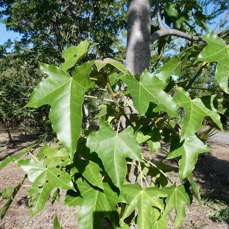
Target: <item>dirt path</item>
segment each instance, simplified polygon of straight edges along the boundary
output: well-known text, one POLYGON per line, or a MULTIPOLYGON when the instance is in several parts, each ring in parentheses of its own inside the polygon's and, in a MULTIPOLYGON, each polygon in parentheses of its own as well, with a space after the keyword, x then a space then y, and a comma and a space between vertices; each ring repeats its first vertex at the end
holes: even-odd
MULTIPOLYGON (((214 203, 218 209, 220 205, 215 203, 223 200, 224 206, 229 203, 229 134, 220 132, 208 141, 208 143, 212 149, 211 154, 203 154, 200 158, 195 170, 195 179, 200 186, 204 200, 202 210, 199 206, 198 203, 195 199, 191 207, 191 208, 187 210, 187 217, 181 229, 229 229, 229 221, 215 222, 220 219, 216 217, 215 218, 213 213, 219 214, 213 207, 214 203)), ((27 193, 30 185, 28 181, 26 181, 18 193, 13 203, 2 222, 0 222, 0 229, 51 229, 53 216, 57 213, 61 224, 65 223, 64 229, 78 229, 76 222, 77 208, 66 208, 60 203, 55 203, 54 205, 48 204, 45 210, 32 218, 29 217, 29 213, 27 193), (65 224, 66 220, 72 215, 74 216, 65 224)), ((11 163, 7 167, 0 171, 0 191, 9 186, 16 186, 21 179, 23 179, 24 174, 15 164, 11 163)), ((29 144, 33 140, 29 138, 16 140, 14 145, 6 145, 6 134, 0 134, 0 161, 9 155, 12 155, 22 148, 29 144)), ((229 220, 229 206, 226 210, 227 220, 229 220)), ((3 204, 3 201, 0 201, 0 208, 3 204)), ((170 224, 168 228, 173 228, 170 224)))

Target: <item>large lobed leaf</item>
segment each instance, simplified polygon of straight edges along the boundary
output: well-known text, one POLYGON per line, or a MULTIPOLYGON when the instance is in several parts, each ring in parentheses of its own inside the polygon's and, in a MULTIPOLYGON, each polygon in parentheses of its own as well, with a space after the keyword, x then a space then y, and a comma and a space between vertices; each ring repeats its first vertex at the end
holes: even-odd
POLYGON ((135 136, 134 137, 133 128, 129 127, 120 133, 118 134, 110 127, 108 123, 101 121, 100 130, 97 132, 90 135, 87 140, 87 146, 90 148, 91 152, 96 152, 102 161, 106 171, 109 175, 113 182, 117 187, 122 187, 124 182, 127 171, 126 162, 126 158, 142 161, 141 153, 140 149, 135 136))
POLYGON ((217 62, 216 72, 215 74, 216 78, 219 83, 220 87, 227 93, 228 93, 228 87, 229 67, 229 47, 222 38, 219 37, 215 35, 206 35, 202 37, 207 43, 206 47, 204 49, 199 55, 197 61, 213 62, 217 62))
MULTIPOLYGON (((151 226, 153 225, 159 220, 160 216, 160 211, 163 212, 164 208, 163 198, 167 196, 166 192, 155 187, 143 189, 138 183, 134 183, 136 184, 127 185, 123 186, 122 190, 127 200, 127 206, 125 211, 123 215, 123 219, 127 218, 135 209, 138 209, 138 214, 137 223, 140 229, 150 228, 154 228, 151 226)), ((167 227, 163 227, 161 228, 165 228, 167 227)))
POLYGON ((185 115, 182 124, 182 129, 181 127, 182 133, 182 139, 184 139, 190 136, 191 136, 199 130, 202 124, 204 117, 209 116, 218 126, 218 127, 222 129, 222 124, 220 120, 220 116, 218 114, 215 109, 213 110, 208 109, 199 98, 194 99, 192 100, 187 92, 182 88, 178 87, 177 89, 177 93, 174 97, 174 101, 175 101, 178 107, 183 107, 185 111, 185 115))
POLYGON ((70 189, 74 189, 70 176, 65 170, 58 167, 56 163, 52 163, 45 165, 42 161, 38 162, 32 159, 24 159, 26 160, 21 160, 16 163, 20 166, 28 175, 29 180, 33 183, 29 191, 29 195, 31 198, 29 203, 30 205, 30 214, 33 215, 43 210, 46 202, 48 199, 51 192, 54 188, 59 188, 68 190, 70 189))
POLYGON ((182 143, 178 143, 178 141, 172 141, 171 146, 170 153, 167 158, 168 159, 176 158, 177 157, 181 156, 181 158, 179 161, 179 170, 180 178, 183 179, 187 178, 192 172, 194 169, 198 159, 198 155, 201 153, 208 152, 210 149, 195 135, 192 136, 187 138, 182 143))
POLYGON ((166 207, 164 212, 164 216, 167 216, 175 207, 176 213, 176 217, 174 222, 175 228, 178 228, 182 223, 185 218, 186 215, 185 210, 185 204, 190 205, 191 202, 188 193, 187 193, 184 185, 181 185, 177 187, 175 186, 173 186, 165 188, 164 189, 168 195, 166 203, 166 207))
POLYGON ((141 81, 139 81, 132 76, 128 74, 125 75, 121 78, 123 81, 128 87, 128 89, 133 99, 134 106, 138 111, 140 115, 140 116, 144 115, 148 108, 150 102, 154 103, 158 106, 154 109, 155 112, 160 111, 164 111, 168 113, 171 117, 176 117, 177 115, 177 109, 176 105, 173 101, 171 96, 164 91, 162 90, 166 87, 166 83, 157 78, 157 77, 146 71, 141 75, 140 80, 141 81))
POLYGON ((89 75, 91 71, 91 67, 95 62, 88 62, 76 68, 71 78, 66 72, 59 68, 51 65, 41 64, 40 65, 42 72, 48 74, 49 77, 42 80, 39 85, 35 88, 32 94, 29 103, 25 106, 36 108, 45 104, 51 105, 50 114, 50 119, 52 123, 53 129, 56 133, 59 140, 65 145, 69 152, 72 159, 76 148, 77 141, 80 136, 81 132, 82 120, 82 106, 84 99, 84 94, 92 85, 90 80, 89 75))
POLYGON ((83 179, 78 179, 76 183, 80 193, 71 193, 73 194, 68 193, 66 196, 65 203, 68 206, 75 206, 80 205, 80 210, 78 216, 78 223, 81 228, 94 229, 98 229, 102 228, 102 222, 106 216, 112 222, 114 226, 118 224, 118 215, 116 211, 116 206, 119 201, 118 195, 106 184, 104 184, 103 191, 101 191, 90 186, 87 182, 82 180, 83 179))

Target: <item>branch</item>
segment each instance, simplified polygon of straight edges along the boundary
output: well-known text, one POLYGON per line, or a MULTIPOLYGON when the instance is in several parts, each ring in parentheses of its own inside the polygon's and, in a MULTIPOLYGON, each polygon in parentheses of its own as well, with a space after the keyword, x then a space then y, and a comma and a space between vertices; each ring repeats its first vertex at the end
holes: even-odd
POLYGON ((193 36, 187 33, 174 29, 170 29, 164 28, 165 29, 161 29, 155 32, 151 35, 151 41, 152 43, 160 38, 168 35, 172 35, 186 39, 192 41, 198 41, 202 40, 201 38, 197 36, 193 36))
POLYGON ((152 43, 160 38, 168 35, 172 35, 186 39, 192 41, 198 41, 202 40, 201 38, 197 36, 193 36, 189 34, 175 29, 165 28, 162 23, 160 8, 159 0, 156 0, 156 14, 158 22, 159 30, 155 32, 151 35, 151 43, 152 43))

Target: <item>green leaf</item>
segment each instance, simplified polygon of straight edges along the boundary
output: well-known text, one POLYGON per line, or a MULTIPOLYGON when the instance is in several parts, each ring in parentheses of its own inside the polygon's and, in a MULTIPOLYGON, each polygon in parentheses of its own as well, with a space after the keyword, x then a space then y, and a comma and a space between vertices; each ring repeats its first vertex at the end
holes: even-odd
POLYGON ((177 58, 176 56, 172 58, 167 62, 160 68, 158 70, 156 74, 156 75, 159 79, 163 81, 167 81, 172 74, 176 74, 174 75, 179 76, 181 73, 181 63, 178 58, 178 56, 177 58))
POLYGON ((158 142, 154 142, 150 140, 150 141, 147 142, 150 149, 153 155, 153 153, 154 153, 161 148, 161 144, 158 140, 158 142))
POLYGON ((56 229, 62 229, 62 228, 59 222, 57 215, 55 215, 53 222, 53 228, 56 229))
POLYGON ((99 167, 99 165, 92 161, 84 160, 77 159, 75 163, 76 163, 76 168, 78 171, 78 172, 82 174, 82 175, 91 185, 96 186, 101 189, 103 189, 103 185, 102 176, 100 172, 103 170, 99 167))
POLYGON ((160 80, 155 76, 146 71, 141 75, 140 80, 140 81, 137 80, 132 76, 128 74, 125 75, 121 78, 128 87, 128 89, 133 99, 134 106, 138 111, 140 115, 140 116, 144 115, 147 110, 149 106, 149 103, 152 102, 156 104, 158 106, 152 111, 157 112, 162 110, 166 112, 171 116, 174 117, 178 116, 177 115, 177 109, 176 105, 173 101, 171 96, 162 90, 166 87, 166 83, 160 80))
POLYGON ((52 123, 53 129, 57 135, 58 139, 63 143, 68 150, 72 159, 76 148, 77 141, 81 134, 82 118, 82 106, 84 99, 84 94, 92 85, 89 78, 89 75, 91 71, 91 67, 94 63, 93 60, 92 62, 88 62, 76 68, 73 74, 73 77, 71 77, 65 72, 59 68, 51 65, 41 64, 41 70, 45 73, 49 75, 49 78, 43 79, 40 83, 35 89, 32 94, 29 103, 25 106, 36 108, 45 104, 49 104, 51 106, 50 113, 50 118, 52 123))
POLYGON ((102 222, 106 216, 114 225, 118 226, 118 215, 116 211, 116 205, 119 201, 118 195, 114 192, 112 190, 108 185, 104 184, 104 192, 97 189, 92 188, 89 184, 81 179, 78 179, 76 183, 78 188, 80 192, 80 195, 76 194, 75 196, 68 193, 65 200, 65 204, 68 206, 75 206, 80 205, 80 210, 78 216, 78 223, 80 228, 95 229, 102 229, 102 222))
POLYGON ((68 151, 64 147, 60 147, 50 148, 46 143, 44 146, 40 148, 37 154, 37 155, 40 160, 44 159, 44 163, 47 165, 51 163, 56 162, 64 161, 65 163, 68 162, 70 163, 68 151))
POLYGON ((109 58, 105 58, 104 60, 96 60, 95 63, 96 66, 98 71, 99 71, 103 68, 108 64, 112 65, 113 66, 121 72, 127 74, 129 73, 125 67, 124 65, 123 65, 119 62, 113 59, 109 58))
POLYGON ((112 180, 117 187, 121 187, 123 185, 126 175, 127 171, 126 164, 126 158, 128 157, 132 159, 141 161, 142 160, 140 148, 133 133, 133 128, 129 127, 120 133, 118 134, 110 127, 108 123, 101 121, 100 130, 97 132, 90 135, 87 140, 87 146, 90 148, 91 152, 96 152, 102 161, 106 171, 109 175, 112 180))
MULTIPOLYGON (((160 189, 156 188, 146 188, 144 189, 137 183, 129 185, 124 185, 122 190, 127 200, 127 206, 125 211, 123 215, 123 219, 127 218, 137 207, 138 211, 138 214, 137 223, 140 229, 151 228, 151 225, 155 222, 151 222, 153 221, 153 216, 155 208, 161 210, 159 211, 163 211, 164 207, 163 199, 160 199, 167 196, 166 192, 160 189)), ((154 219, 157 221, 159 216, 154 219)))
POLYGON ((7 200, 6 201, 3 206, 1 202, 0 215, 0 220, 2 220, 5 215, 6 214, 14 199, 16 195, 20 189, 26 178, 26 176, 25 175, 23 179, 16 187, 12 188, 14 187, 9 187, 5 189, 1 192, 0 193, 0 198, 1 196, 0 200, 3 199, 7 200))
POLYGON ((198 159, 198 155, 202 153, 207 152, 211 150, 195 135, 192 136, 185 139, 182 145, 180 145, 177 149, 177 144, 172 141, 171 146, 170 153, 167 158, 170 159, 175 158, 181 156, 181 158, 179 161, 179 170, 180 178, 183 179, 188 177, 194 169, 197 161, 198 159))
POLYGON ((140 144, 141 144, 147 141, 147 140, 151 138, 151 136, 149 135, 145 135, 141 132, 139 131, 137 132, 136 133, 136 139, 139 145, 140 144))
POLYGON ((222 125, 220 119, 220 117, 216 111, 217 110, 211 110, 204 106, 203 102, 198 98, 192 100, 187 92, 182 88, 178 87, 176 96, 174 96, 174 100, 177 104, 178 107, 183 107, 185 111, 185 115, 182 124, 182 129, 181 127, 182 133, 182 139, 191 136, 199 130, 202 125, 202 120, 203 122, 204 117, 209 116, 214 122, 214 123, 218 125, 218 127, 222 129, 222 125))
POLYGON ((175 18, 179 16, 179 13, 176 8, 176 3, 169 3, 166 8, 165 10, 168 16, 172 17, 176 17, 175 18))
POLYGON ((68 173, 63 169, 58 168, 55 164, 46 166, 43 162, 37 162, 32 159, 24 159, 26 160, 21 160, 17 162, 18 166, 22 168, 28 175, 29 180, 33 183, 29 191, 29 195, 31 196, 31 199, 29 203, 30 205, 30 213, 32 216, 37 213, 43 210, 46 202, 48 199, 51 192, 54 188, 60 188, 68 190, 69 189, 74 189, 73 184, 70 177, 68 173))
POLYGON ((188 181, 189 181, 193 190, 196 195, 196 197, 199 203, 200 207, 202 207, 202 205, 200 193, 199 188, 195 181, 194 182, 193 176, 191 173, 188 177, 188 181))
POLYGON ((63 71, 66 71, 75 65, 77 61, 81 58, 86 54, 88 50, 89 42, 86 40, 82 42, 77 46, 74 46, 67 49, 62 52, 62 56, 65 60, 61 67, 63 71))
POLYGON ((178 228, 182 223, 185 218, 186 215, 185 210, 185 204, 188 204, 189 207, 190 203, 190 198, 188 194, 185 189, 185 185, 181 185, 177 187, 175 186, 168 187, 163 189, 168 195, 166 207, 163 215, 166 216, 175 208, 176 212, 176 217, 174 223, 175 227, 178 228))
POLYGON ((22 150, 18 153, 14 155, 10 156, 8 156, 1 162, 0 166, 0 170, 4 168, 6 166, 11 162, 15 161, 21 157, 26 154, 31 150, 35 148, 39 143, 34 143, 36 144, 33 144, 26 148, 22 150))
POLYGON ((197 61, 212 62, 217 62, 216 72, 215 74, 216 78, 219 83, 220 87, 227 93, 228 93, 228 87, 229 67, 229 46, 227 45, 226 44, 224 40, 215 35, 206 35, 202 37, 207 43, 206 47, 203 50, 199 55, 197 61))
POLYGON ((151 229, 167 229, 167 224, 168 224, 167 220, 162 217, 158 220, 156 221, 155 221, 151 227, 151 229))

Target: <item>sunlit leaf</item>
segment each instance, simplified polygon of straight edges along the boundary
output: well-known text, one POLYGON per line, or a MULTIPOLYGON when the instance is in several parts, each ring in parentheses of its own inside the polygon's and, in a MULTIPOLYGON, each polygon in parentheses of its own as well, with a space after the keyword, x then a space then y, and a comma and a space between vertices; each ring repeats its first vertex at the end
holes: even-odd
POLYGON ((218 127, 222 129, 222 125, 220 119, 220 117, 216 111, 208 109, 199 98, 196 98, 192 100, 189 95, 184 89, 179 87, 178 89, 177 87, 177 93, 175 97, 174 95, 174 100, 177 104, 178 107, 183 107, 185 111, 185 115, 182 124, 182 129, 181 127, 182 133, 182 139, 191 136, 199 130, 202 124, 203 119, 207 116, 212 118, 211 119, 218 125, 218 127))
POLYGON ((117 187, 121 187, 123 185, 127 171, 126 162, 126 157, 136 160, 142 160, 140 149, 137 142, 133 132, 133 129, 130 127, 118 134, 110 127, 108 123, 101 121, 100 130, 97 132, 90 135, 87 140, 87 146, 90 148, 91 152, 96 152, 102 161, 106 171, 109 175, 112 180, 117 187))
POLYGON ((81 58, 86 54, 88 50, 89 42, 86 40, 82 42, 77 46, 74 46, 67 49, 62 52, 62 55, 65 60, 61 67, 63 71, 66 71, 75 65, 77 61, 81 58))
POLYGON ((41 64, 40 67, 43 72, 49 75, 49 77, 42 80, 38 86, 34 90, 32 94, 29 103, 25 106, 36 108, 45 104, 49 104, 51 106, 50 113, 50 118, 52 123, 53 129, 56 133, 59 140, 63 143, 70 153, 70 157, 72 158, 75 151, 78 138, 80 137, 82 125, 82 106, 84 99, 84 94, 92 85, 89 78, 89 75, 91 71, 91 67, 94 62, 88 62, 76 68, 74 72, 72 78, 65 72, 59 68, 51 65, 41 64))
MULTIPOLYGON (((138 209, 138 214, 137 223, 140 229, 151 228, 151 225, 156 221, 153 221, 154 216, 153 218, 155 207, 158 213, 158 209, 163 212, 164 206, 163 199, 160 199, 167 196, 166 192, 157 188, 147 188, 143 189, 138 183, 136 183, 132 185, 127 185, 123 186, 123 189, 122 189, 127 200, 127 206, 125 211, 123 215, 123 219, 127 218, 135 209, 138 209)), ((157 221, 160 214, 154 219, 157 221)))
POLYGON ((140 80, 141 81, 139 81, 132 76, 128 74, 125 75, 121 78, 128 87, 128 91, 129 91, 133 99, 134 106, 138 111, 140 115, 140 116, 144 115, 148 108, 150 102, 154 103, 158 106, 152 111, 158 112, 163 111, 167 112, 170 116, 175 117, 177 116, 177 109, 176 105, 173 101, 171 96, 162 90, 166 87, 166 83, 158 79, 157 77, 146 71, 141 75, 140 80))
POLYGON ((101 191, 92 187, 85 181, 78 179, 77 182, 77 186, 81 194, 74 193, 68 193, 65 200, 65 204, 68 206, 75 206, 80 205, 80 210, 78 214, 78 223, 81 228, 94 229, 102 229, 102 222, 106 216, 114 225, 118 225, 118 215, 116 211, 116 205, 119 201, 118 195, 111 189, 108 185, 104 184, 104 191, 101 191))
POLYGON ((74 189, 70 176, 64 169, 61 169, 56 166, 48 165, 50 166, 45 166, 45 164, 41 162, 34 161, 33 159, 24 159, 26 160, 21 160, 17 162, 18 166, 20 166, 28 175, 29 180, 33 183, 29 191, 29 195, 31 198, 29 203, 30 207, 30 214, 33 215, 43 210, 46 202, 51 192, 54 188, 60 188, 68 190, 69 189, 74 189))
POLYGON ((158 70, 156 74, 156 75, 159 79, 163 81, 167 81, 172 74, 176 74, 174 75, 179 76, 181 73, 181 62, 177 57, 173 57, 160 68, 158 70))
POLYGON ((202 61, 210 63, 211 62, 215 62, 219 63, 217 65, 215 74, 216 78, 219 83, 220 87, 227 93, 228 93, 228 88, 229 68, 229 47, 222 38, 219 37, 215 35, 206 35, 202 37, 207 43, 206 47, 203 50, 199 55, 197 61, 202 61))
POLYGON ((96 60, 95 63, 96 66, 98 71, 99 71, 103 68, 108 64, 112 65, 113 66, 121 72, 127 74, 128 74, 128 72, 124 65, 117 61, 113 59, 109 58, 105 58, 104 60, 96 60))
POLYGON ((84 160, 77 159, 75 162, 76 165, 74 169, 76 169, 76 172, 79 172, 88 182, 94 186, 96 186, 101 189, 103 189, 103 185, 101 172, 102 170, 99 166, 99 165, 92 161, 84 160))
POLYGON ((194 169, 197 161, 198 159, 198 155, 202 153, 207 152, 210 150, 196 135, 193 135, 193 136, 186 138, 183 143, 178 146, 177 144, 172 141, 171 146, 170 153, 167 158, 170 159, 175 158, 181 156, 181 158, 179 161, 179 170, 180 178, 182 179, 187 178, 194 169))
POLYGON ((182 223, 185 218, 186 214, 185 211, 185 207, 186 203, 189 207, 190 203, 190 198, 184 186, 185 185, 181 185, 177 187, 175 186, 173 186, 165 188, 164 189, 168 195, 167 201, 164 213, 164 216, 167 216, 175 207, 176 213, 174 224, 177 229, 182 223))

